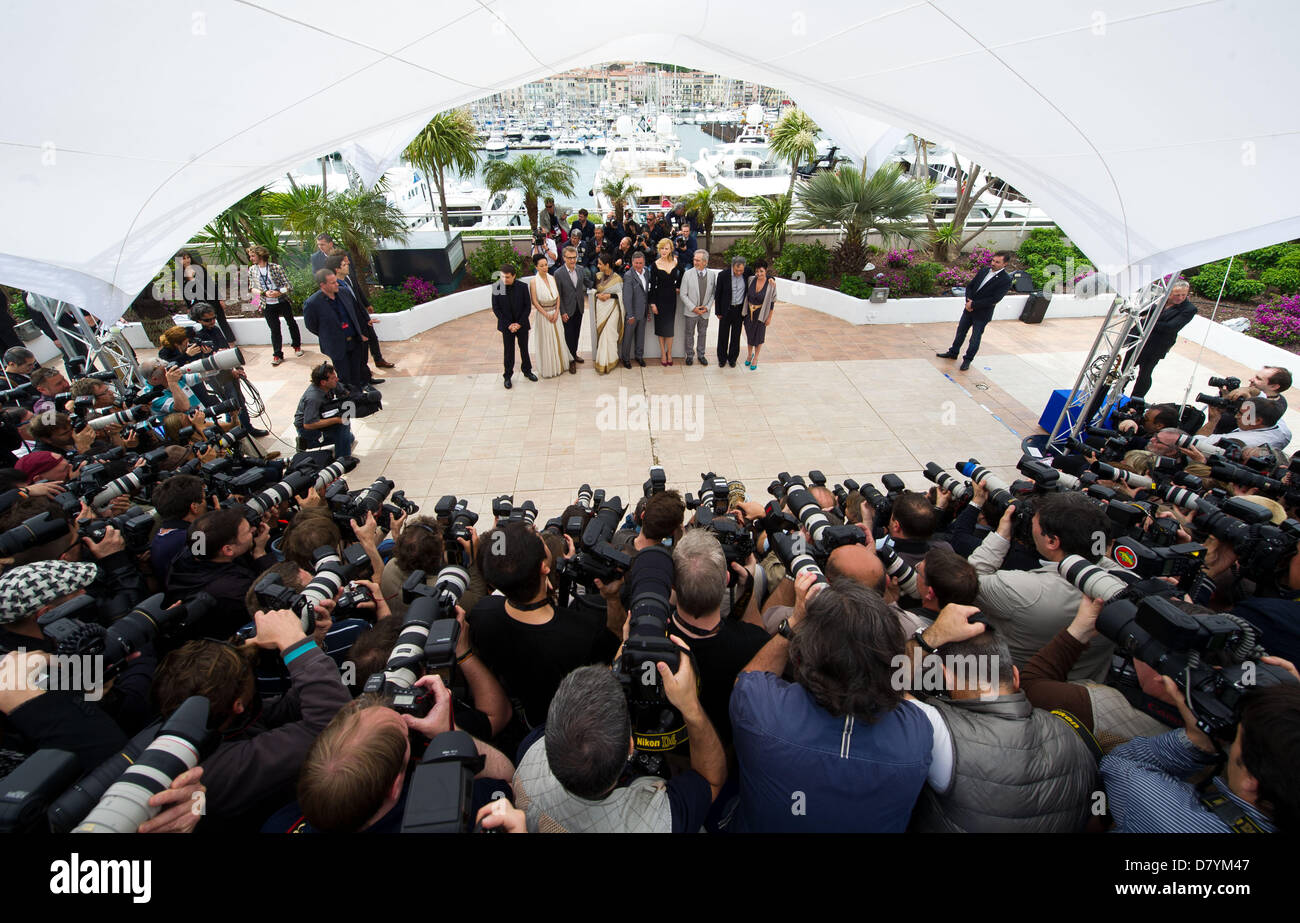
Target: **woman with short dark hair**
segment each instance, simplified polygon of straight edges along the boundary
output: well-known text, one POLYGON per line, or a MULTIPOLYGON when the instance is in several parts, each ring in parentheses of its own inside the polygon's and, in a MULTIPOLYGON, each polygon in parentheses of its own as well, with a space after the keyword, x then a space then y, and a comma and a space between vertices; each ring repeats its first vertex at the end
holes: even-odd
POLYGON ((753 370, 757 369, 758 357, 765 340, 766 328, 770 325, 776 298, 776 283, 768 277, 768 267, 765 260, 759 258, 754 265, 754 275, 747 286, 745 298, 743 323, 749 353, 745 364, 753 370))
POLYGON ((187 306, 192 309, 199 302, 211 303, 219 327, 229 342, 234 343, 236 338, 226 316, 224 303, 209 277, 201 256, 198 252, 189 250, 180 250, 176 257, 182 273, 181 296, 187 306))

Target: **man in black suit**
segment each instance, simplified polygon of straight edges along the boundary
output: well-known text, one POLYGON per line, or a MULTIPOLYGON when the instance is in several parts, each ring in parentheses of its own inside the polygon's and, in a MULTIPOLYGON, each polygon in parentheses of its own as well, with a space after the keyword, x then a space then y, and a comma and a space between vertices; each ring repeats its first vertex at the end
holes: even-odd
POLYGON ((314 275, 318 290, 303 303, 303 321, 308 330, 318 337, 320 350, 330 358, 341 382, 350 390, 360 390, 365 384, 362 369, 366 353, 362 335, 358 329, 356 316, 346 301, 339 294, 339 284, 336 274, 328 269, 321 269, 314 275))
POLYGON ((571 357, 570 372, 575 372, 577 364, 586 362, 577 354, 587 291, 586 278, 583 269, 577 264, 577 249, 572 246, 566 246, 562 254, 563 264, 554 273, 558 294, 558 302, 566 343, 571 357))
POLYGON ((1177 281, 1169 290, 1164 307, 1147 341, 1138 356, 1137 363, 1139 370, 1132 392, 1134 398, 1144 397, 1151 385, 1154 368, 1168 353, 1177 341, 1179 331, 1188 324, 1197 313, 1196 306, 1188 300, 1189 286, 1186 281, 1177 281))
POLYGON ((983 331, 992 317, 996 306, 1011 288, 1012 281, 1005 269, 1012 255, 1009 251, 999 251, 992 258, 989 266, 981 269, 966 287, 967 299, 952 347, 948 352, 935 354, 942 358, 956 359, 968 332, 973 330, 969 347, 960 367, 963 371, 968 369, 979 348, 983 331))
POLYGON ((578 218, 571 226, 571 231, 577 231, 581 232, 583 240, 589 241, 593 239, 594 235, 595 225, 589 219, 589 211, 585 209, 579 209, 578 218))
POLYGON ((523 375, 530 381, 537 381, 537 376, 533 374, 528 348, 530 324, 531 301, 527 284, 517 280, 514 268, 504 264, 500 269, 499 280, 493 285, 492 308, 497 318, 497 326, 502 335, 504 347, 504 385, 506 389, 512 388, 511 378, 514 370, 516 340, 520 349, 523 375))
POLYGON ((734 368, 740 349, 745 293, 753 273, 746 265, 743 258, 737 257, 732 260, 731 272, 721 271, 717 280, 715 295, 715 314, 720 320, 717 344, 717 359, 720 368, 734 368))

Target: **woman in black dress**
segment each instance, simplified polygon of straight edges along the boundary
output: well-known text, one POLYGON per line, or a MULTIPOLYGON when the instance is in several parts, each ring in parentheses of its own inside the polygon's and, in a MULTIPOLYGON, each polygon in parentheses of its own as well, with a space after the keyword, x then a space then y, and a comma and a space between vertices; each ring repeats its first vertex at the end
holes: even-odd
POLYGON ((660 240, 658 248, 659 257, 653 265, 651 275, 651 286, 649 294, 650 309, 654 317, 655 335, 659 338, 662 366, 673 366, 671 351, 677 316, 678 294, 684 268, 674 255, 672 242, 666 238, 660 240))

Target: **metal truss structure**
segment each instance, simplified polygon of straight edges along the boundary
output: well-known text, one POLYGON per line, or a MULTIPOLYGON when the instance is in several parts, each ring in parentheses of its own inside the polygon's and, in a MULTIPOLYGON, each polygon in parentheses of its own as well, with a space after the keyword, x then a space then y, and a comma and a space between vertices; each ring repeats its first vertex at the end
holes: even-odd
MULTIPOLYGON (((137 385, 143 387, 147 385, 140 372, 134 351, 119 328, 106 330, 101 326, 92 327, 85 319, 82 311, 75 306, 41 296, 34 296, 31 302, 47 321, 60 340, 70 339, 84 347, 88 372, 96 368, 113 372, 124 386, 137 385), (66 318, 72 321, 71 325, 59 323, 66 318)), ((66 362, 72 362, 78 359, 83 350, 61 347, 66 362)))
POLYGON ((1177 274, 1156 279, 1127 297, 1116 296, 1077 377, 1070 395, 1060 413, 1047 440, 1048 447, 1059 451, 1067 438, 1076 437, 1084 427, 1102 422, 1119 401, 1128 385, 1135 377, 1138 356, 1152 333, 1164 307, 1170 289, 1177 274))

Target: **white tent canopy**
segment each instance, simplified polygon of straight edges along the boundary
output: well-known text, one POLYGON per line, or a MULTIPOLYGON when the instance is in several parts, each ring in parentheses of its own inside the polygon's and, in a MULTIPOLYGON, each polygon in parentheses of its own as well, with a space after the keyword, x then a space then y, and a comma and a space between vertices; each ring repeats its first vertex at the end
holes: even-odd
POLYGON ((1300 235, 1300 188, 1288 175, 1300 156, 1293 92, 1298 83, 1292 42, 1300 30, 1300 7, 1284 0, 1129 0, 1101 11, 1094 0, 1010 0, 1006 2, 851 0, 665 2, 623 17, 595 8, 545 10, 522 0, 267 0, 263 3, 210 0, 197 9, 165 0, 17 0, 6 6, 7 62, 11 83, 0 124, 5 219, 0 225, 0 281, 82 305, 105 319, 113 319, 201 226, 244 194, 306 160, 339 149, 368 177, 385 167, 432 113, 571 67, 615 60, 652 60, 704 69, 785 89, 854 157, 892 144, 900 129, 945 142, 1031 196, 1101 267, 1150 276, 1300 235))

